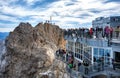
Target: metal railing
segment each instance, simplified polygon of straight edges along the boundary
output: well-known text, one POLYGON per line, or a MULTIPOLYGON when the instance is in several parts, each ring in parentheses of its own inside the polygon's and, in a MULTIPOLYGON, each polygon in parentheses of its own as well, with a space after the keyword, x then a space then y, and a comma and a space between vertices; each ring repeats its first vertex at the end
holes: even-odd
POLYGON ((67 66, 66 65, 66 70, 69 74, 71 78, 82 78, 82 76, 80 72, 70 68, 67 66))
MULTIPOLYGON (((97 35, 96 32, 92 32, 94 33, 91 35, 87 33, 81 33, 81 35, 78 33, 65 34, 65 36, 69 37, 73 37, 71 38, 75 37, 79 38, 77 37, 82 38, 90 38, 88 39, 96 37, 94 38, 107 38, 107 37, 105 33, 101 31, 102 32, 97 32, 97 35)), ((114 30, 112 34, 110 34, 109 32, 108 37, 112 36, 113 39, 116 39, 120 39, 120 31, 118 37, 118 38, 117 37, 117 35, 115 31, 114 30)))
POLYGON ((87 66, 84 66, 82 63, 78 68, 78 69, 73 68, 69 68, 68 63, 69 62, 67 62, 65 57, 60 55, 58 56, 55 54, 56 59, 58 59, 64 62, 65 64, 66 62, 66 70, 69 74, 71 77, 72 78, 82 78, 83 76, 86 77, 90 77, 95 76, 101 74, 107 75, 111 74, 115 75, 114 74, 117 76, 120 76, 119 72, 120 74, 120 69, 117 68, 120 68, 120 63, 114 63, 114 67, 113 68, 113 64, 111 64, 103 63, 105 64, 101 63, 95 63, 91 65, 87 66), (115 70, 114 68, 115 66, 115 70))
MULTIPOLYGON (((97 75, 102 74, 107 75, 112 74, 115 75, 113 74, 120 76, 119 72, 120 74, 120 69, 118 69, 118 66, 117 68, 115 64, 115 69, 114 69, 112 64, 104 64, 100 63, 102 64, 98 63, 95 63, 95 64, 87 66, 85 66, 83 65, 78 68, 80 69, 79 72, 81 72, 83 75, 91 77, 97 75), (104 72, 111 72, 109 74, 104 72), (82 70, 81 71, 81 69, 82 69, 82 70)), ((120 66, 120 64, 118 64, 116 65, 120 66)))

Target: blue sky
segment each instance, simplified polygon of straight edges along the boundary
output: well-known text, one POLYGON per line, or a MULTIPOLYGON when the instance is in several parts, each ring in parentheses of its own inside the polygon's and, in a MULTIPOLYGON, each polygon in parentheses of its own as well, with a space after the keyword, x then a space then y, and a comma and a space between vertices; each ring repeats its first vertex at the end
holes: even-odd
POLYGON ((51 15, 52 19, 52 23, 53 22, 57 25, 58 25, 62 28, 72 28, 87 27, 91 27, 91 23, 96 17, 105 16, 103 17, 114 16, 120 16, 120 0, 0 0, 0 32, 7 32, 11 31, 21 22, 29 22, 34 26, 40 22, 45 22, 45 20, 49 20, 51 15))

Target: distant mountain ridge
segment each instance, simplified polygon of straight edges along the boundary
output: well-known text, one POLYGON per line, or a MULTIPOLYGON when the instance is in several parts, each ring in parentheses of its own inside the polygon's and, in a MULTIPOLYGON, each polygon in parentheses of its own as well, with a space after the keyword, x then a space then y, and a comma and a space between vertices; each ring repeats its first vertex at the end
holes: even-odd
POLYGON ((9 34, 9 32, 0 32, 0 39, 5 39, 9 34))

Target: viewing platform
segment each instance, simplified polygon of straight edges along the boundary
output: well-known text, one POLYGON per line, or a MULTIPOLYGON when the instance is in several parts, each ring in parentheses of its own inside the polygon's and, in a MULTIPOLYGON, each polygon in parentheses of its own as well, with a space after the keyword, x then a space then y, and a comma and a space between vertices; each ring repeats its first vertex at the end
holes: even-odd
MULTIPOLYGON (((87 66, 83 65, 85 64, 83 63, 82 62, 79 68, 76 66, 74 66, 76 64, 75 61, 73 67, 71 69, 68 64, 69 64, 69 60, 67 60, 67 55, 66 57, 67 54, 62 53, 64 54, 61 53, 59 54, 56 55, 55 53, 56 60, 57 59, 58 59, 64 62, 65 64, 66 62, 66 70, 70 76, 72 78, 94 78, 96 76, 103 75, 107 77, 105 78, 113 78, 111 77, 115 78, 119 78, 120 76, 120 69, 119 69, 115 67, 113 68, 114 67, 109 64, 106 64, 102 65, 102 63, 97 63, 87 66)), ((117 65, 120 66, 120 63, 116 65, 117 67, 117 65)), ((66 53, 68 53, 67 51, 66 53)))

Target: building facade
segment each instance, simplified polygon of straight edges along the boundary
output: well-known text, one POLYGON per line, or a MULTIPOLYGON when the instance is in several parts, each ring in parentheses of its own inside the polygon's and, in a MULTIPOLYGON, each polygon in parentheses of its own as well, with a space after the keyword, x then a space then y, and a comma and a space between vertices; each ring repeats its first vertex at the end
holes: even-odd
POLYGON ((101 28, 105 28, 105 26, 110 26, 115 27, 120 26, 120 16, 111 16, 109 17, 99 17, 92 21, 92 24, 93 28, 100 27, 101 28))
POLYGON ((72 40, 68 39, 67 41, 66 48, 68 51, 72 51, 76 60, 81 61, 79 62, 87 61, 90 63, 88 64, 93 64, 97 62, 99 59, 103 58, 104 60, 103 59, 104 64, 112 64, 113 55, 113 51, 111 46, 110 48, 107 44, 108 44, 107 41, 108 40, 103 40, 89 39, 85 40, 87 39, 80 40, 82 39, 76 39, 78 40, 74 39, 70 39, 72 40))
POLYGON ((109 78, 113 77, 118 78, 120 77, 120 57, 119 59, 120 55, 120 44, 119 40, 115 41, 117 40, 112 40, 111 42, 111 46, 108 46, 108 42, 107 39, 94 39, 78 38, 67 38, 66 49, 68 51, 72 52, 72 53, 74 57, 74 63, 81 74, 82 75, 86 77, 87 78, 91 78, 95 76, 104 75, 107 77, 105 78, 109 78), (84 66, 83 66, 85 61, 89 64, 88 69, 88 74, 84 74, 84 73, 86 69, 84 66), (114 65, 116 70, 114 70, 113 63, 113 58, 115 62, 114 65), (81 63, 81 67, 77 66, 80 62, 81 63))

